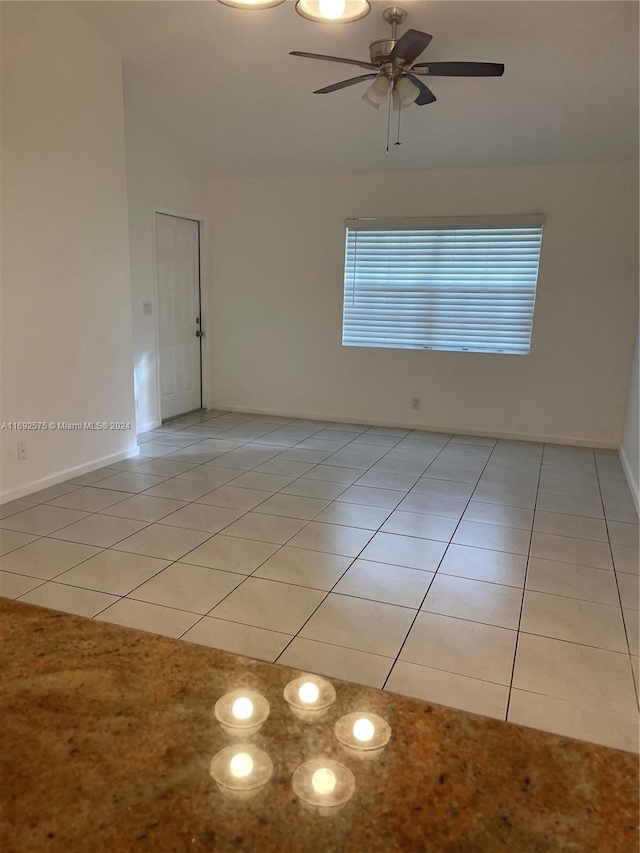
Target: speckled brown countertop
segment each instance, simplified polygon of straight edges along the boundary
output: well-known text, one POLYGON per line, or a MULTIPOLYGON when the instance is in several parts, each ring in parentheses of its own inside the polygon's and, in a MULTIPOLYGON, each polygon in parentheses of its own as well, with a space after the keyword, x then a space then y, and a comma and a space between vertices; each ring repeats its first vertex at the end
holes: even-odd
POLYGON ((637 850, 638 773, 636 756, 337 681, 337 702, 322 721, 311 724, 295 720, 282 698, 282 689, 295 671, 194 645, 0 599, 1 735, 2 808, 0 842, 3 853, 101 851, 249 851, 253 853, 471 853, 559 851, 622 853, 637 850), (212 705, 221 694, 240 685, 261 691, 271 703, 271 715, 254 740, 274 759, 274 779, 245 803, 225 798, 209 775, 210 758, 231 741, 212 717, 212 705), (354 798, 337 814, 326 818, 305 811, 291 790, 291 773, 306 759, 323 756, 339 759, 353 770, 358 783, 354 798), (351 710, 377 712, 392 725, 394 737, 379 760, 366 765, 345 756, 332 734, 334 721, 351 710))

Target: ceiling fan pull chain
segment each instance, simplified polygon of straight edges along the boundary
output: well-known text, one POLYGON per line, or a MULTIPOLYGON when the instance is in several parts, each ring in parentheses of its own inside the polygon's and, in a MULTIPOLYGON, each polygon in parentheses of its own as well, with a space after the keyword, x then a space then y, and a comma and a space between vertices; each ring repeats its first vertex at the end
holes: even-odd
POLYGON ((386 152, 385 152, 388 156, 390 147, 390 130, 391 120, 392 98, 392 94, 394 86, 393 83, 389 86, 388 93, 388 99, 387 97, 388 105, 387 131, 386 152))
POLYGON ((398 95, 398 110, 397 133, 397 138, 394 144, 398 146, 402 144, 400 140, 400 128, 402 108, 399 97, 398 95))

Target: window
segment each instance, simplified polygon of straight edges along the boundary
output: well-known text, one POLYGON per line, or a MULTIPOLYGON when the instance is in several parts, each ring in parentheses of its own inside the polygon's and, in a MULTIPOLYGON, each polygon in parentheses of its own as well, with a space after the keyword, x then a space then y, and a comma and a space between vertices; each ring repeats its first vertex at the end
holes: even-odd
POLYGON ((481 217, 446 219, 347 219, 342 346, 525 354, 529 353, 544 219, 540 214, 535 216, 481 217))

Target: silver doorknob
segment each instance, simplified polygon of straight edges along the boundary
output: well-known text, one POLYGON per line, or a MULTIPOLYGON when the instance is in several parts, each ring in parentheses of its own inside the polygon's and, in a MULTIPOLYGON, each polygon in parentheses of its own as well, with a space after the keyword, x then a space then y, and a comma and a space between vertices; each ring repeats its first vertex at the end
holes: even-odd
POLYGON ((195 332, 196 336, 196 337, 200 338, 204 337, 205 332, 199 330, 195 332))

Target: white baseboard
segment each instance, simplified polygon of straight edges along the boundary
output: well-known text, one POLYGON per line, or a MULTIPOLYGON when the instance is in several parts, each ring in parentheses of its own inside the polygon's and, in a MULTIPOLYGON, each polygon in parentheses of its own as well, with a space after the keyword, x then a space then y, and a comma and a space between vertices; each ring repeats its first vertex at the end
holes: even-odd
POLYGON ((159 428, 162 424, 162 420, 155 420, 141 425, 136 427, 136 434, 142 434, 152 430, 159 428))
POLYGON ((103 457, 82 465, 73 467, 33 482, 23 487, 0 494, 0 505, 16 499, 22 498, 48 487, 64 482, 69 479, 98 469, 119 461, 139 455, 141 449, 137 446, 126 451, 103 457))
POLYGON ((621 462, 637 511, 640 516, 640 485, 638 482, 638 472, 633 470, 623 446, 619 446, 619 453, 621 462))
POLYGON ((360 419, 336 415, 331 417, 324 414, 319 414, 304 412, 285 412, 268 409, 261 409, 239 406, 233 406, 222 403, 213 403, 207 408, 233 412, 245 412, 250 414, 267 415, 314 420, 326 422, 363 423, 374 426, 416 430, 424 430, 462 435, 474 435, 515 440, 560 444, 618 450, 618 444, 614 442, 593 441, 567 436, 547 434, 509 433, 511 432, 472 430, 456 426, 370 419, 360 419))

